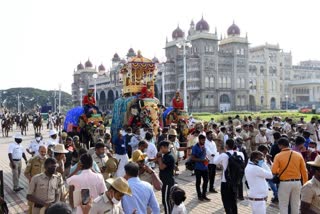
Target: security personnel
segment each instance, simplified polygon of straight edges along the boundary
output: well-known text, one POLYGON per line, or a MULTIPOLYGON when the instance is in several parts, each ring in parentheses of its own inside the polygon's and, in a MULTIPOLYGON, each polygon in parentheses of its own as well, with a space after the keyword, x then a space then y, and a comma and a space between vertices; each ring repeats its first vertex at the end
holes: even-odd
POLYGON ((94 214, 103 213, 123 213, 122 206, 121 208, 121 203, 119 203, 124 195, 127 195, 132 196, 132 193, 127 180, 126 181, 123 177, 119 177, 115 179, 111 178, 106 180, 106 183, 111 186, 110 187, 104 194, 94 199, 92 206, 90 210, 90 213, 94 214))
POLYGON ((44 164, 45 168, 45 172, 37 175, 32 178, 29 187, 27 194, 27 199, 35 204, 34 205, 32 211, 33 214, 37 214, 41 212, 39 211, 45 209, 53 203, 57 202, 60 198, 61 188, 63 181, 61 176, 56 175, 57 161, 53 158, 47 158, 44 164))
MULTIPOLYGON (((28 163, 24 172, 24 174, 31 183, 31 178, 36 175, 44 172, 44 163, 47 158, 46 153, 47 153, 47 149, 45 146, 41 145, 38 152, 39 154, 29 159, 28 163)), ((32 210, 33 204, 32 202, 28 201, 29 208, 28 213, 31 214, 32 214, 32 210)))
POLYGON ((39 154, 29 159, 28 163, 24 172, 24 174, 28 179, 30 183, 32 177, 43 172, 44 172, 44 163, 47 157, 46 155, 47 153, 47 149, 46 147, 41 145, 39 148, 38 152, 39 154))
POLYGON ((22 140, 22 135, 19 133, 18 133, 14 135, 14 140, 16 141, 10 144, 9 145, 8 154, 10 162, 10 166, 12 170, 13 182, 13 189, 16 193, 17 192, 23 189, 22 187, 19 187, 19 176, 20 178, 22 164, 21 159, 23 158, 27 165, 27 159, 25 153, 23 152, 23 148, 21 144, 22 140))
POLYGON ((109 178, 109 174, 110 175, 107 171, 107 166, 106 164, 108 160, 108 156, 105 153, 105 149, 106 149, 104 144, 100 142, 97 142, 95 146, 95 153, 93 154, 92 155, 93 160, 95 161, 100 169, 101 172, 104 178, 105 179, 109 178))
POLYGON ((46 146, 46 144, 42 139, 41 133, 36 133, 35 135, 35 139, 31 141, 30 145, 28 146, 30 147, 25 150, 31 155, 34 156, 39 154, 38 151, 39 151, 39 147, 42 146, 46 146))
POLYGON ((49 131, 49 134, 50 138, 48 139, 47 146, 49 147, 51 145, 55 145, 59 144, 59 139, 57 137, 57 131, 54 129, 53 129, 49 131))

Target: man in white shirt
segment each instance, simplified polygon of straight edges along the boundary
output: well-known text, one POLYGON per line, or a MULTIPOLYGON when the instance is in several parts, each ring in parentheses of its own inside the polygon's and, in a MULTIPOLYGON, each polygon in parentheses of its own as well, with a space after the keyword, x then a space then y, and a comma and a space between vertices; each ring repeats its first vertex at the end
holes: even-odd
POLYGON ((271 179, 273 176, 271 171, 264 161, 264 157, 263 153, 258 151, 253 151, 250 157, 250 161, 245 169, 245 176, 249 186, 250 187, 248 195, 248 198, 250 202, 252 209, 252 213, 255 214, 266 214, 266 204, 268 193, 268 185, 266 179, 271 179))
MULTIPOLYGON (((224 207, 226 213, 237 213, 237 192, 234 192, 231 185, 227 184, 227 181, 225 177, 225 172, 228 166, 229 158, 229 156, 225 153, 227 152, 231 155, 233 155, 235 151, 233 150, 235 146, 235 143, 233 139, 229 139, 226 141, 225 150, 227 151, 215 156, 213 162, 216 165, 221 164, 223 168, 223 170, 221 182, 221 194, 224 207)), ((238 155, 242 156, 243 160, 244 160, 243 154, 239 152, 240 153, 237 152, 238 155)))
POLYGON ((45 146, 46 148, 46 143, 43 141, 42 140, 41 133, 36 133, 35 135, 35 139, 30 142, 29 146, 26 150, 30 155, 34 156, 39 155, 39 147, 41 146, 45 146))
POLYGON ((140 134, 140 130, 139 128, 135 128, 133 131, 133 136, 132 136, 130 141, 129 144, 131 147, 133 152, 134 151, 137 149, 138 149, 138 145, 142 138, 141 138, 140 134))
POLYGON ((19 184, 19 180, 21 172, 22 164, 22 157, 25 161, 27 165, 27 159, 25 154, 23 150, 23 148, 21 144, 22 140, 22 136, 20 133, 16 133, 14 137, 14 141, 16 141, 9 144, 8 152, 8 156, 10 161, 10 167, 12 171, 13 190, 16 192, 17 192, 23 189, 23 187, 20 187, 19 184))
POLYGON ((209 161, 208 167, 209 185, 209 192, 216 193, 218 193, 217 192, 214 187, 215 176, 216 172, 216 166, 214 163, 214 156, 218 154, 216 145, 214 141, 213 140, 213 133, 212 131, 208 131, 207 133, 206 131, 206 137, 205 146, 207 158, 209 161))
POLYGON ((57 137, 57 131, 54 129, 53 129, 49 131, 49 138, 47 144, 48 148, 50 145, 55 145, 59 144, 59 139, 57 137))
POLYGON ((147 165, 153 169, 155 168, 155 162, 157 158, 157 154, 158 152, 156 147, 152 141, 153 135, 149 132, 147 132, 145 136, 145 140, 147 141, 148 145, 146 153, 148 158, 147 163, 147 165))
POLYGON ((270 142, 267 141, 266 132, 267 129, 265 128, 260 128, 259 134, 255 137, 256 146, 263 145, 268 146, 266 145, 270 142))

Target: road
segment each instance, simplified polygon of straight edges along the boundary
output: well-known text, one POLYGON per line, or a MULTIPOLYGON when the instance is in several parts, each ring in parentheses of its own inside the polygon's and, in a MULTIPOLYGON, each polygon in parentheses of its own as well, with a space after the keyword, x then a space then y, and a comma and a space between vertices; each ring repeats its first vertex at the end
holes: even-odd
MULTIPOLYGON (((0 169, 3 170, 4 176, 4 187, 5 199, 8 205, 10 213, 26 213, 28 208, 26 198, 26 194, 28 187, 28 183, 23 173, 25 167, 25 163, 23 163, 23 167, 22 174, 20 180, 20 184, 25 188, 21 192, 15 193, 12 189, 12 175, 11 170, 9 167, 9 161, 7 153, 9 143, 13 141, 12 135, 17 131, 14 127, 14 131, 9 133, 10 136, 8 138, 2 137, 2 133, 0 133, 0 169)), ((182 187, 186 191, 187 197, 185 204, 189 213, 213 213, 220 214, 224 213, 221 197, 220 193, 215 194, 211 193, 207 196, 212 200, 209 202, 199 202, 197 198, 195 187, 195 177, 191 175, 190 171, 185 171, 184 163, 180 163, 180 174, 176 178, 178 185, 182 187)), ((238 203, 238 210, 240 214, 252 213, 247 199, 238 203)), ((24 136, 22 144, 25 149, 33 138, 35 133, 31 130, 30 126, 26 136, 24 136)), ((270 191, 267 206, 267 213, 280 213, 277 205, 270 203, 271 197, 272 195, 270 191)), ((220 186, 220 178, 221 172, 216 178, 216 188, 219 192, 220 186)), ((48 131, 45 127, 42 132, 44 139, 48 139, 48 131)), ((159 203, 161 204, 161 192, 157 191, 156 194, 159 203)), ((244 193, 245 197, 247 193, 245 188, 244 193)), ((28 158, 31 157, 27 154, 28 158)))

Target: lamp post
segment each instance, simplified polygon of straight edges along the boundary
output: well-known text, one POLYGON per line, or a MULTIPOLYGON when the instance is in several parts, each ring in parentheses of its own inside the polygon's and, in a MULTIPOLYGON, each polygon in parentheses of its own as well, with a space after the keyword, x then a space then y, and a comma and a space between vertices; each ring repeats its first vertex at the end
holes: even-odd
POLYGON ((98 75, 97 74, 93 74, 93 76, 92 76, 94 80, 94 97, 97 103, 96 96, 96 80, 98 77, 98 75))
POLYGON ((288 95, 285 96, 286 100, 286 110, 288 110, 288 95))
POLYGON ((83 88, 78 89, 80 90, 80 106, 82 106, 82 94, 83 88))
POLYGON ((60 114, 61 112, 61 84, 59 84, 59 107, 58 110, 60 114))
POLYGON ((163 71, 162 72, 162 102, 165 107, 165 78, 164 77, 166 69, 166 66, 165 66, 163 71))
POLYGON ((186 76, 186 46, 188 47, 192 47, 190 41, 184 39, 182 40, 175 45, 179 48, 183 47, 183 73, 184 89, 184 110, 187 111, 188 111, 188 107, 187 94, 187 90, 186 83, 187 85, 186 76))
POLYGON ((18 107, 17 110, 19 114, 20 112, 20 94, 18 92, 17 102, 18 100, 18 107))

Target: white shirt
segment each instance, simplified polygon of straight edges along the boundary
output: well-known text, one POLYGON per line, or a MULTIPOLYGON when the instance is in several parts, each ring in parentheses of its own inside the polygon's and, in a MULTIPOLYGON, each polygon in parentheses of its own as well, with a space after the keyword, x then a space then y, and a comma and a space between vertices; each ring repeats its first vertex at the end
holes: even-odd
POLYGON ((55 145, 54 146, 58 144, 59 144, 59 140, 58 137, 55 139, 49 138, 47 142, 47 147, 51 145, 55 145))
POLYGON ((273 145, 274 141, 273 134, 275 132, 271 129, 267 129, 266 132, 267 141, 271 142, 273 145))
MULTIPOLYGON (((146 152, 148 159, 155 159, 156 157, 158 152, 156 146, 152 143, 148 142, 148 147, 146 152)), ((148 162, 148 165, 151 167, 155 167, 155 162, 148 162)))
MULTIPOLYGON (((100 173, 95 173, 90 169, 86 170, 82 170, 81 174, 79 175, 74 175, 71 177, 67 179, 67 183, 70 187, 70 185, 74 185, 75 189, 75 191, 78 191, 82 189, 89 189, 90 191, 90 196, 95 199, 96 198, 107 190, 105 184, 103 177, 100 173)), ((80 206, 77 206, 77 214, 83 214, 82 210, 80 206)))
POLYGON ((34 141, 31 141, 28 148, 30 151, 31 152, 35 152, 34 156, 35 155, 38 155, 39 153, 39 147, 41 146, 45 146, 46 148, 46 144, 45 142, 41 140, 42 141, 38 142, 36 140, 32 140, 34 141))
POLYGON ((245 169, 245 176, 248 183, 250 189, 249 190, 248 196, 254 198, 263 198, 268 196, 268 185, 266 179, 270 179, 273 177, 272 173, 270 169, 266 164, 265 161, 262 165, 262 167, 259 166, 250 161, 249 162, 245 169))
POLYGON ((153 159, 156 158, 158 152, 156 146, 152 143, 148 142, 148 145, 146 153, 149 159, 153 159))
POLYGON ((141 139, 139 135, 133 135, 131 138, 130 142, 128 143, 131 147, 132 149, 132 151, 134 151, 138 149, 138 145, 140 141, 140 139, 141 139))
POLYGON ((172 208, 172 213, 170 214, 187 214, 187 212, 184 202, 181 203, 181 204, 177 206, 178 205, 174 205, 173 210, 172 208))
POLYGON ((210 141, 207 139, 206 138, 205 145, 206 153, 207 157, 209 160, 209 164, 214 164, 213 159, 214 161, 214 157, 212 157, 212 155, 216 155, 218 154, 216 145, 214 141, 210 141))
POLYGON ((12 159, 22 159, 23 149, 22 145, 15 142, 9 144, 8 153, 10 154, 11 152, 12 156, 12 159))
MULTIPOLYGON (((213 163, 216 165, 221 164, 223 166, 223 170, 221 182, 226 182, 225 175, 225 170, 227 169, 229 156, 225 153, 221 153, 221 154, 215 156, 214 159, 213 163)), ((237 150, 237 154, 241 156, 243 159, 244 161, 244 156, 242 152, 238 152, 237 150)), ((234 152, 233 150, 232 150, 228 150, 227 152, 231 154, 232 156, 234 152)))

